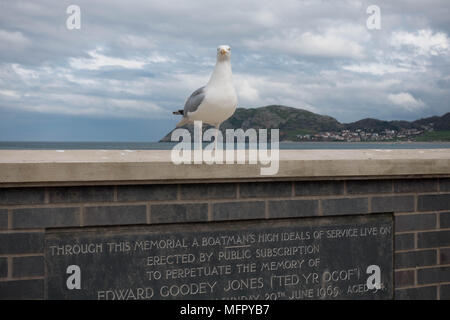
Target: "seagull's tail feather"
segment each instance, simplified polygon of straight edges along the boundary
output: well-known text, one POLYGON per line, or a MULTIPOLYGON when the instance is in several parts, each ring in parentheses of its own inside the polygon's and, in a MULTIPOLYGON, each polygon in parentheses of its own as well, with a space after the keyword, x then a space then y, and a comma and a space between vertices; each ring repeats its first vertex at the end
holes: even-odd
POLYGON ((176 127, 180 127, 188 123, 189 122, 188 118, 184 117, 179 121, 181 122, 177 123, 176 127))
POLYGON ((184 110, 182 109, 179 110, 175 111, 172 113, 175 115, 184 115, 184 110))

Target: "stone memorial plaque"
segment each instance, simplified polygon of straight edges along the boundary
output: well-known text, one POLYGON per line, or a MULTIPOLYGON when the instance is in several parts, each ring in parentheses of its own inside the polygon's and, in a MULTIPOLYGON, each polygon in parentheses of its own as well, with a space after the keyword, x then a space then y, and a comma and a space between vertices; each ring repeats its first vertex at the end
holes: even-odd
POLYGON ((46 299, 378 299, 393 299, 393 219, 391 214, 369 215, 263 220, 118 227, 85 228, 47 231, 45 239, 46 276, 45 287, 46 299))

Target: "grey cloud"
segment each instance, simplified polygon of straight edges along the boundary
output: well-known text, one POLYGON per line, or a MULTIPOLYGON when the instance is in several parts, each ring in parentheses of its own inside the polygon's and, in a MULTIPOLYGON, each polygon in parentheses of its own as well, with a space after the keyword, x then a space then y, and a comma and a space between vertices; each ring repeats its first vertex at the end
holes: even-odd
POLYGON ((81 30, 66 30, 66 9, 73 1, 4 1, 0 15, 0 95, 0 112, 4 108, 53 113, 116 115, 123 117, 171 117, 170 111, 182 105, 187 95, 206 82, 214 64, 216 46, 224 43, 232 45, 232 61, 241 106, 254 107, 275 103, 307 108, 315 112, 332 115, 342 121, 352 121, 364 117, 375 117, 387 119, 412 119, 446 112, 450 109, 449 82, 450 56, 445 50, 436 55, 419 55, 411 46, 392 43, 393 33, 418 35, 419 30, 450 35, 449 7, 446 0, 420 1, 376 1, 381 8, 382 30, 367 30, 365 26, 367 17, 366 9, 373 1, 260 1, 128 1, 76 1, 81 9, 82 22, 81 30), (406 92, 419 101, 423 101, 424 107, 408 110, 392 103, 389 98, 406 92), (96 61, 92 54, 96 49, 101 54, 96 61))

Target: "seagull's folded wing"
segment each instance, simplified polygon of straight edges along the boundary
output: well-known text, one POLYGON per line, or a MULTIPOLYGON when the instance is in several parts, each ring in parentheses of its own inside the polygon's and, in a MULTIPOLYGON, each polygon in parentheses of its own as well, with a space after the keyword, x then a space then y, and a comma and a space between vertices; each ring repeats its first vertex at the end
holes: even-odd
POLYGON ((205 86, 203 86, 192 93, 190 97, 187 100, 184 107, 184 116, 188 116, 188 112, 195 112, 204 99, 205 97, 205 86))

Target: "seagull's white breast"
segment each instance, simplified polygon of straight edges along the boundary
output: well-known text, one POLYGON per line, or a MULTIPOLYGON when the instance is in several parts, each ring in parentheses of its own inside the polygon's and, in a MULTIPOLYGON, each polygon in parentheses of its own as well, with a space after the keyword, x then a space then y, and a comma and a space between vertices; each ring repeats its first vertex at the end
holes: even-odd
POLYGON ((199 120, 212 125, 218 125, 232 116, 236 109, 237 105, 237 95, 232 80, 232 76, 231 65, 229 59, 222 59, 218 60, 208 83, 205 87, 204 93, 205 95, 203 100, 196 111, 187 115, 191 121, 199 120))
POLYGON ((214 125, 219 124, 231 117, 235 111, 237 106, 237 95, 234 87, 232 83, 225 84, 212 84, 205 88, 205 97, 196 112, 189 115, 190 119, 195 120, 200 120, 206 123, 214 125))

